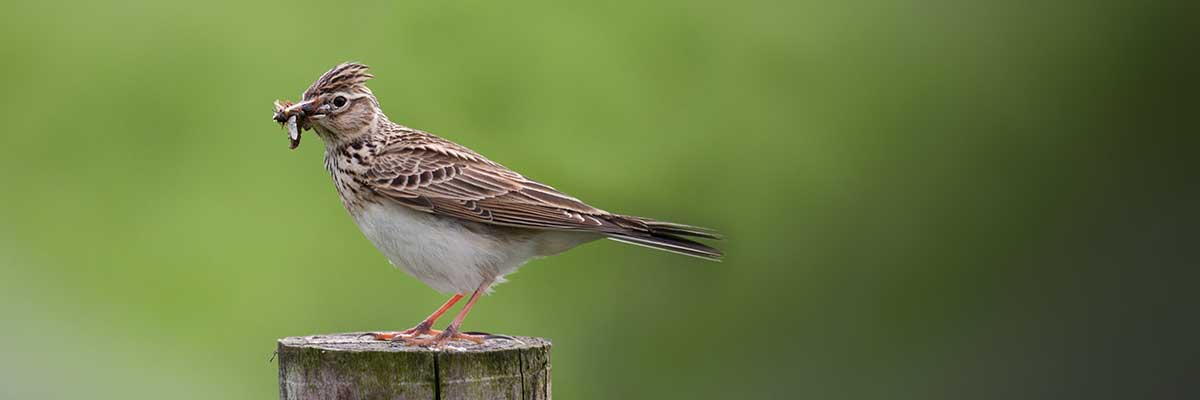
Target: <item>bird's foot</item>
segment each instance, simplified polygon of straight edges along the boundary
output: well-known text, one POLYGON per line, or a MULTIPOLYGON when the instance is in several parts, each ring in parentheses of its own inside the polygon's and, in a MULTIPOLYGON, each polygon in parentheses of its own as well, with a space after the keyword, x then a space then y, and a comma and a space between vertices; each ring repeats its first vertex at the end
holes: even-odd
POLYGON ((452 326, 429 338, 409 337, 400 339, 408 345, 421 346, 427 346, 435 348, 439 348, 454 340, 461 340, 470 341, 479 344, 483 344, 486 340, 495 336, 487 334, 482 334, 477 332, 465 333, 458 332, 457 328, 452 326))
POLYGON ((432 323, 422 322, 416 326, 399 332, 375 332, 366 334, 372 336, 375 340, 394 341, 410 339, 414 339, 423 335, 428 336, 438 335, 443 332, 431 328, 432 323))

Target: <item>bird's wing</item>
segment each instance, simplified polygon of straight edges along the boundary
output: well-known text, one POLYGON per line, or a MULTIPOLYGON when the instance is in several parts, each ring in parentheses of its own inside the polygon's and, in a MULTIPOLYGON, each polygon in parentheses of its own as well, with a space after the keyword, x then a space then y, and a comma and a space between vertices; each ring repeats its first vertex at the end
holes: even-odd
POLYGON ((374 191, 406 206, 428 212, 482 223, 540 229, 594 231, 603 233, 620 232, 630 229, 645 229, 641 222, 624 218, 590 206, 575 198, 527 178, 464 148, 448 142, 436 143, 412 143, 399 142, 389 144, 375 159, 366 184, 374 191))

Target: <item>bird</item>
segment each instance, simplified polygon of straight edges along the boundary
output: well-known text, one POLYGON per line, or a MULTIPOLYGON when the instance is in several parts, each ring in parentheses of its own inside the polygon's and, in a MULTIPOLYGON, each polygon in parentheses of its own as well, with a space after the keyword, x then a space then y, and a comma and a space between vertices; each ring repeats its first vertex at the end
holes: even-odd
POLYGON ((505 167, 464 146, 426 132, 395 123, 387 117, 366 82, 374 77, 363 64, 345 61, 324 73, 302 93, 299 102, 275 101, 274 121, 287 126, 291 149, 298 147, 302 131, 315 131, 325 144, 324 162, 343 205, 366 238, 395 266, 437 291, 453 296, 416 326, 399 332, 376 332, 367 334, 377 340, 402 341, 407 345, 441 347, 454 340, 483 343, 494 335, 461 331, 461 325, 477 300, 531 259, 555 255, 582 244, 604 238, 719 262, 723 252, 692 239, 721 239, 721 235, 712 229, 605 211, 505 167), (467 295, 469 300, 443 331, 432 328, 439 318, 467 295))

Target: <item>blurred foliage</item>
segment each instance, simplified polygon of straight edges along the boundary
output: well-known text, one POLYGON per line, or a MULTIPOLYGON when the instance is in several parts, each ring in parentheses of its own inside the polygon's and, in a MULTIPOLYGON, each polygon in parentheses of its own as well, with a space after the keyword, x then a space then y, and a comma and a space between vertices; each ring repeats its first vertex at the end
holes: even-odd
POLYGON ((555 2, 71 1, 7 2, 0 16, 0 121, 0 189, 0 398, 259 399, 276 397, 276 365, 269 360, 278 336, 406 328, 440 304, 443 297, 388 265, 347 218, 322 166, 320 143, 314 135, 290 152, 283 131, 269 119, 273 99, 294 98, 325 69, 346 59, 368 63, 378 78, 371 84, 390 118, 454 140, 604 209, 720 228, 728 259, 721 265, 604 241, 531 263, 476 307, 465 328, 554 339, 554 389, 559 398, 909 398, 1160 397, 1195 383, 1179 366, 1197 363, 1195 278, 1180 266, 1196 267, 1195 84, 1195 3, 940 2, 676 1, 555 2))

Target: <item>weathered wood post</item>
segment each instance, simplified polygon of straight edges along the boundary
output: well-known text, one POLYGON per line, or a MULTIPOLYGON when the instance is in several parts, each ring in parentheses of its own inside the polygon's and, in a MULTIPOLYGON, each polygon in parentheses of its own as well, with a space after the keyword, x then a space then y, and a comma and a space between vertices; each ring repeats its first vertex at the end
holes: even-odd
POLYGON ((280 400, 344 399, 551 399, 550 341, 532 337, 515 337, 511 340, 490 339, 483 345, 457 341, 440 350, 431 349, 375 340, 356 333, 283 338, 278 341, 280 400))

